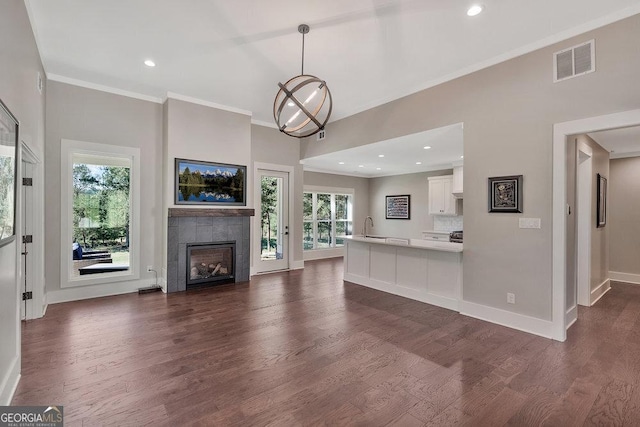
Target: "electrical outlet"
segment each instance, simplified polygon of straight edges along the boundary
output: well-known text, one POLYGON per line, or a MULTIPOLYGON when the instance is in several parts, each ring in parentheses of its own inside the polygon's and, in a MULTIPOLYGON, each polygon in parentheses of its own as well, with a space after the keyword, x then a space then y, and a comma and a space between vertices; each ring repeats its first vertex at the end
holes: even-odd
POLYGON ((515 294, 513 293, 507 293, 507 303, 511 304, 515 304, 515 294))
POLYGON ((147 272, 151 272, 153 271, 153 267, 152 265, 148 265, 147 268, 147 272))

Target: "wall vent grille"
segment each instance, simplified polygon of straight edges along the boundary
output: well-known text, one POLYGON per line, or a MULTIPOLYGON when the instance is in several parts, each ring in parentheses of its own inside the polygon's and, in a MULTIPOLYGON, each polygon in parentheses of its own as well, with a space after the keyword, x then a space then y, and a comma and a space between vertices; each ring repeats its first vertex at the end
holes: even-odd
POLYGON ((587 74, 595 71, 595 39, 563 50, 554 53, 553 69, 554 75, 554 82, 557 82, 587 74))

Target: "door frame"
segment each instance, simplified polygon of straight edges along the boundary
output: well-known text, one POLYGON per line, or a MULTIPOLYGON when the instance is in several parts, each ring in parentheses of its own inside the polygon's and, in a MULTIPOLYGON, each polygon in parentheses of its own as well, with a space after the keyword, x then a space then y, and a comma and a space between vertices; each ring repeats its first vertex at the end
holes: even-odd
POLYGON ((288 212, 289 231, 287 243, 288 249, 286 252, 287 266, 285 270, 291 270, 293 265, 293 251, 295 239, 298 234, 295 226, 291 225, 295 223, 294 209, 295 193, 294 189, 295 185, 294 178, 294 174, 295 168, 291 166, 259 162, 254 162, 253 168, 254 186, 254 204, 256 208, 253 224, 252 240, 253 246, 250 273, 252 275, 259 274, 257 266, 260 259, 261 247, 258 238, 261 237, 260 217, 261 199, 261 186, 258 181, 260 174, 260 170, 266 170, 288 174, 288 212))
POLYGON ((18 246, 19 272, 18 277, 20 281, 19 286, 19 296, 21 296, 24 288, 22 280, 24 269, 23 258, 21 254, 23 247, 22 240, 25 203, 22 190, 22 180, 24 173, 21 162, 32 163, 32 177, 33 181, 30 211, 27 211, 28 219, 31 223, 31 228, 34 238, 29 253, 32 259, 30 269, 26 272, 33 280, 33 298, 27 304, 25 315, 25 320, 40 318, 44 316, 47 307, 44 272, 44 165, 39 155, 30 146, 26 141, 20 140, 20 163, 19 186, 21 190, 19 193, 20 203, 18 246))
POLYGON ((576 301, 577 305, 590 306, 591 260, 591 235, 592 217, 591 213, 592 201, 592 192, 593 150, 583 142, 578 142, 576 152, 576 191, 577 198, 576 203, 576 260, 568 260, 568 262, 572 262, 576 261, 576 285, 576 301))
POLYGON ((567 203, 566 175, 567 171, 567 155, 566 151, 568 140, 567 136, 586 133, 640 125, 640 109, 553 124, 553 192, 552 213, 553 217, 552 226, 552 338, 559 341, 566 341, 566 329, 570 323, 567 318, 567 309, 566 305, 567 297, 566 269, 567 263, 566 255, 567 203))

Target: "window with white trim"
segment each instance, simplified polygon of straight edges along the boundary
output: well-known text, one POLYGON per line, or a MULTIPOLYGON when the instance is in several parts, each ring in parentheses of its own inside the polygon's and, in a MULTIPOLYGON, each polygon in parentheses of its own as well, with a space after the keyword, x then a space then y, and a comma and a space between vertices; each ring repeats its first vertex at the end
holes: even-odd
POLYGON ((139 279, 139 166, 140 150, 135 148, 66 140, 61 141, 61 157, 61 287, 80 286, 139 279))
POLYGON ((303 250, 326 249, 344 246, 344 236, 352 236, 353 216, 353 195, 340 193, 305 191, 303 195, 303 250))

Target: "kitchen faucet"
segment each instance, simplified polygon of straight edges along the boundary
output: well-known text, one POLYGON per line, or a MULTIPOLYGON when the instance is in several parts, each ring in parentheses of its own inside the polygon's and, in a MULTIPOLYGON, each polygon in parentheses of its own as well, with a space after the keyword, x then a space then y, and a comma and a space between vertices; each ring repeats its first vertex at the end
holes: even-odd
POLYGON ((367 216, 365 219, 364 223, 363 232, 363 236, 366 237, 367 237, 367 223, 369 220, 372 229, 374 226, 373 220, 371 216, 367 216))

